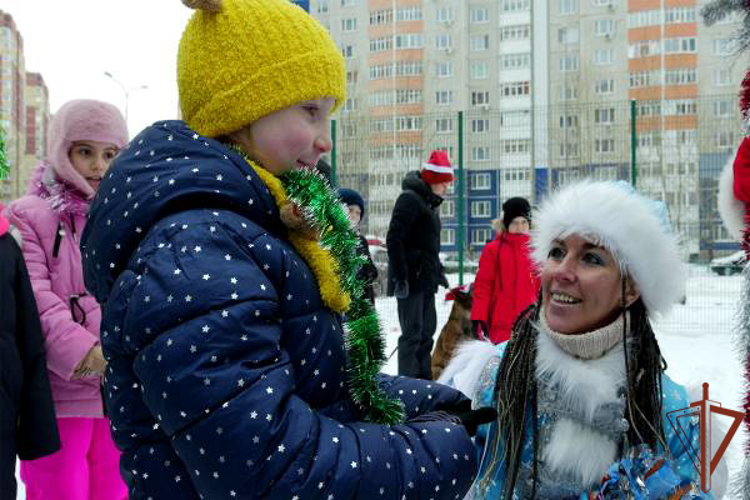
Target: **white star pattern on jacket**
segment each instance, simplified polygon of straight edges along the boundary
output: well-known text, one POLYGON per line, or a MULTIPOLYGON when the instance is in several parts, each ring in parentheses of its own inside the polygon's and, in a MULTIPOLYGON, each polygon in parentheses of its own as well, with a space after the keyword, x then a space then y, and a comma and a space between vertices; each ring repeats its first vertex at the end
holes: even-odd
MULTIPOLYGON (((93 228, 120 227, 131 236, 97 240, 85 253, 95 271, 107 266, 114 282, 105 285, 111 304, 102 332, 110 362, 106 383, 108 407, 117 404, 119 417, 112 421, 117 442, 124 449, 123 464, 134 475, 128 482, 155 498, 258 498, 310 500, 367 498, 454 499, 466 490, 471 479, 471 443, 461 431, 454 438, 426 432, 458 427, 437 423, 387 427, 357 422, 347 391, 343 334, 337 316, 322 306, 317 284, 308 267, 288 243, 259 222, 277 212, 268 192, 258 179, 236 168, 237 155, 220 154, 219 159, 204 160, 206 152, 218 150, 217 144, 183 128, 158 131, 178 122, 165 122, 144 133, 162 134, 161 141, 134 141, 148 156, 149 165, 138 170, 124 168, 141 153, 125 149, 121 155, 122 171, 115 166, 107 177, 115 175, 129 190, 114 191, 98 206, 104 215, 118 206, 123 217, 94 217, 93 228), (202 182, 206 193, 221 194, 233 189, 256 220, 224 208, 190 209, 154 220, 144 215, 152 206, 202 182), (176 154, 175 147, 191 140, 202 147, 192 155, 176 154), (454 451, 462 452, 466 466, 439 465, 454 451), (309 453, 309 441, 330 443, 328 449, 309 453), (398 474, 384 473, 398 463, 403 468, 408 455, 410 465, 398 474), (236 173, 256 191, 238 185, 236 173), (240 474, 234 464, 242 464, 252 472, 240 474), (328 481, 332 468, 341 480, 328 481), (452 476, 463 477, 463 481, 450 483, 452 476), (440 495, 427 495, 427 491, 441 491, 440 495), (152 170, 146 178, 142 169, 152 170)), ((386 391, 400 391, 410 414, 417 408, 432 408, 436 401, 456 401, 455 392, 438 386, 385 377, 386 391)))

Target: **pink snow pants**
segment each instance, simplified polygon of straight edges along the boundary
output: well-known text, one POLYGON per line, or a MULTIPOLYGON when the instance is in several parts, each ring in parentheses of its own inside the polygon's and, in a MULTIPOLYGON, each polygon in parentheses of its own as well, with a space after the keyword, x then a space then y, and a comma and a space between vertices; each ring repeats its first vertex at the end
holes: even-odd
POLYGON ((21 461, 20 476, 24 483, 28 500, 127 500, 127 489, 119 473, 119 463, 120 453, 116 448, 111 437, 108 418, 58 418, 57 421, 62 445, 61 450, 51 455, 33 461, 21 461))

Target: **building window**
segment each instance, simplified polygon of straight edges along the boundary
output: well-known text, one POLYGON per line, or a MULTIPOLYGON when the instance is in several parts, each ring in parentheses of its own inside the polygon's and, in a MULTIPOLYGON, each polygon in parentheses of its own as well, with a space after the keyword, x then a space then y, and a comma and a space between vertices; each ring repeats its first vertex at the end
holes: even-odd
POLYGON ((487 190, 491 189, 491 174, 487 172, 481 173, 476 173, 470 176, 470 190, 487 190))
POLYGON ((665 10, 665 24, 682 23, 691 23, 696 22, 696 9, 693 7, 678 7, 674 8, 669 8, 665 10))
POLYGON ((579 32, 578 28, 568 27, 565 27, 558 29, 558 39, 559 43, 564 44, 574 44, 579 42, 579 32))
POLYGON ((564 85, 559 88, 559 97, 560 101, 570 101, 578 99, 578 89, 576 85, 564 85))
POLYGON ((354 57, 354 46, 352 45, 345 45, 342 49, 342 53, 345 59, 350 59, 354 57))
POLYGON ((593 60, 594 65, 609 65, 613 64, 613 49, 597 49, 594 53, 594 62, 593 60))
POLYGON ((475 146, 471 148, 471 160, 474 161, 479 162, 490 161, 490 148, 487 146, 475 146))
POLYGON ((632 43, 628 45, 628 58, 632 59, 656 55, 660 54, 661 50, 661 45, 659 40, 643 40, 632 43))
POLYGON ((470 37, 470 51, 485 51, 489 49, 489 35, 485 34, 486 35, 474 35, 470 37))
POLYGON ((670 85, 680 85, 695 84, 697 81, 697 73, 696 68, 679 68, 675 69, 665 70, 665 84, 670 85))
POLYGON ((436 99, 435 101, 437 105, 448 105, 452 104, 452 99, 453 95, 451 90, 442 90, 436 92, 436 99))
POLYGON ((355 84, 357 83, 358 71, 356 70, 351 70, 346 72, 346 80, 347 84, 355 84))
POLYGON ((347 18, 345 19, 341 19, 341 30, 344 32, 351 32, 356 30, 356 18, 347 18))
POLYGON ((500 7, 501 14, 502 13, 521 12, 530 10, 530 0, 501 0, 500 7))
POLYGON ((724 149, 733 150, 736 146, 736 144, 733 131, 717 131, 715 138, 716 147, 720 149, 724 149))
POLYGON ((475 201, 471 203, 471 217, 476 218, 486 218, 491 217, 491 201, 475 201))
POLYGON ((612 94, 614 91, 614 79, 599 79, 595 84, 595 94, 600 95, 612 94))
POLYGON ((519 82, 512 82, 504 83, 500 85, 500 93, 501 97, 513 97, 529 95, 530 93, 530 81, 521 81, 519 82))
POLYGON ((453 200, 444 200, 440 207, 440 214, 441 218, 447 218, 454 217, 455 213, 455 206, 453 200))
POLYGON ((493 232, 491 229, 483 228, 481 229, 477 229, 472 231, 471 236, 471 245, 483 245, 489 241, 493 238, 493 232))
POLYGON ((614 147, 615 142, 613 138, 609 138, 607 139, 595 139, 594 144, 595 142, 595 149, 594 147, 596 153, 614 153, 614 147))
POLYGON ((530 68, 531 62, 531 54, 527 52, 523 53, 513 53, 501 55, 499 61, 500 69, 503 71, 507 70, 524 69, 530 68))
POLYGON ((452 14, 452 9, 449 7, 439 7, 436 12, 436 18, 437 22, 446 23, 451 23, 453 19, 452 14))
POLYGON ((471 129, 472 133, 485 133, 489 132, 490 127, 490 123, 489 119, 471 119, 471 129))
POLYGON ((594 110, 594 122, 597 124, 610 124, 614 123, 615 119, 615 108, 601 108, 594 110))
POLYGON ((472 106, 478 106, 489 105, 489 91, 471 91, 471 98, 472 106))
POLYGON ((418 49, 424 47, 423 40, 423 35, 416 33, 412 33, 410 34, 402 34, 396 35, 395 40, 395 49, 418 49))
POLYGON ((436 133, 441 133, 443 134, 452 133, 453 129, 452 128, 452 119, 448 118, 440 118, 436 120, 435 125, 436 133))
POLYGON ((733 111, 733 102, 728 100, 723 100, 719 101, 714 101, 713 106, 714 116, 721 117, 728 117, 732 115, 733 111))
POLYGON ((452 72, 453 64, 450 62, 442 63, 438 62, 436 65, 436 76, 439 78, 447 78, 452 76, 452 72))
POLYGON ((594 27, 595 35, 598 36, 612 36, 614 33, 614 19, 599 19, 595 21, 594 27))
POLYGON ((530 29, 529 25, 513 25, 511 26, 505 26, 500 29, 500 41, 525 40, 529 39, 530 35, 530 29))
POLYGON ((448 246, 455 245, 455 229, 441 229, 441 245, 448 246))
POLYGON ((397 8, 396 18, 398 22, 407 21, 417 21, 422 20, 422 10, 420 6, 411 6, 407 7, 403 7, 397 8))
POLYGON ((357 106, 357 102, 356 98, 347 98, 345 102, 342 110, 345 112, 351 112, 356 110, 357 106))
POLYGON ((730 55, 734 53, 734 41, 730 38, 726 38, 724 39, 717 39, 713 40, 713 51, 715 55, 721 56, 725 56, 730 55))
POLYGON ((319 0, 318 3, 317 7, 318 13, 327 13, 329 9, 328 4, 328 0, 319 0))
POLYGON ((566 54, 560 57, 559 66, 560 71, 565 72, 571 72, 579 70, 579 58, 578 54, 566 54))
POLYGON ((435 40, 435 48, 438 50, 450 50, 452 47, 452 40, 450 34, 437 34, 435 40))
POLYGON ((470 22, 473 24, 480 24, 489 22, 489 10, 485 7, 479 7, 475 8, 470 8, 470 22))
POLYGON ((531 141, 528 139, 509 139, 507 140, 502 140, 500 143, 500 148, 501 153, 509 155, 512 154, 528 154, 531 150, 531 141))
MULTIPOLYGON (((664 41, 664 54, 679 53, 696 53, 696 39, 693 37, 680 37, 678 38, 666 38, 664 41)), ((715 40, 714 48, 716 54, 717 40, 715 40)))
POLYGON ((559 116, 560 129, 570 128, 574 128, 578 127, 579 123, 578 115, 572 114, 568 114, 559 116))
POLYGON ((348 7, 355 6, 357 2, 357 0, 341 0, 341 6, 344 7, 348 7))
POLYGON ((471 62, 470 69, 470 77, 473 79, 487 79, 489 70, 487 62, 481 61, 471 62))
POLYGON ((560 0, 559 14, 564 15, 574 14, 578 12, 578 0, 560 0))
POLYGON ((728 68, 719 68, 714 70, 714 86, 722 86, 733 85, 731 74, 731 70, 728 68))

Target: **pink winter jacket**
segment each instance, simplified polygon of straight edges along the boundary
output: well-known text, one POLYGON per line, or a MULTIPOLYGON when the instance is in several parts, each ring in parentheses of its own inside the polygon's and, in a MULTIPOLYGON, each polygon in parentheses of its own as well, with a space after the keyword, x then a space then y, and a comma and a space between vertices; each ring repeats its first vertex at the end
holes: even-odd
POLYGON ((79 239, 85 225, 89 202, 75 190, 56 180, 51 168, 43 164, 36 171, 27 195, 13 202, 6 211, 11 224, 18 228, 22 237, 22 250, 29 273, 39 312, 45 341, 49 377, 58 417, 103 417, 103 409, 100 392, 100 377, 91 377, 81 380, 72 380, 73 373, 88 352, 99 340, 101 310, 93 297, 87 294, 84 286, 79 239))

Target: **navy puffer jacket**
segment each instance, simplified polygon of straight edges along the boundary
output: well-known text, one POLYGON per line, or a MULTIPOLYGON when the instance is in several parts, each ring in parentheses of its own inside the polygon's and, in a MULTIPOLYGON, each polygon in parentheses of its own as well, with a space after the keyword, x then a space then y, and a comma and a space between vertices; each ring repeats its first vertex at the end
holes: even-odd
MULTIPOLYGON (((461 499, 475 476, 476 464, 471 441, 462 427, 441 422, 386 426, 363 423, 348 393, 341 318, 323 305, 315 276, 289 243, 276 206, 267 188, 241 157, 219 142, 199 136, 180 121, 168 121, 149 126, 119 155, 101 186, 82 240, 86 286, 103 305, 102 343, 109 363, 105 381, 105 398, 132 498, 229 499, 461 499)), ((382 376, 385 391, 404 400, 409 417, 456 404, 465 398, 453 389, 424 381, 382 376)))

